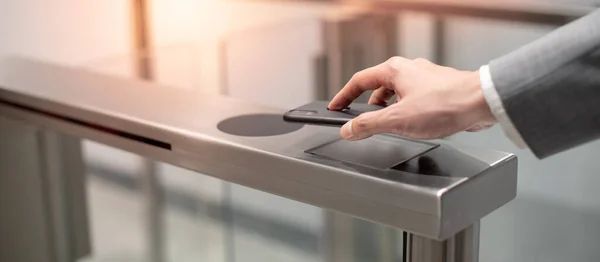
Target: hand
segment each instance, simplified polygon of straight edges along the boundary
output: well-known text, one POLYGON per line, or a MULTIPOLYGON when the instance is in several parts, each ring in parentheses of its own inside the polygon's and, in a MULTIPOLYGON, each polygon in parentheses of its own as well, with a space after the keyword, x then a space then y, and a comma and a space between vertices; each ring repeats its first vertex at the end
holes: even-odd
POLYGON ((370 98, 369 103, 388 107, 377 111, 364 113, 344 125, 341 130, 341 136, 348 140, 357 140, 364 139, 376 134, 385 133, 393 133, 404 137, 416 139, 435 139, 445 137, 463 131, 478 131, 488 128, 497 122, 493 116, 486 102, 480 87, 479 72, 461 71, 452 68, 440 66, 424 59, 411 60, 399 57, 394 57, 379 65, 356 73, 346 85, 332 100, 329 105, 329 110, 341 110, 347 106, 364 92, 368 90, 375 90, 370 98), (398 98, 394 105, 386 106, 395 93, 398 98))

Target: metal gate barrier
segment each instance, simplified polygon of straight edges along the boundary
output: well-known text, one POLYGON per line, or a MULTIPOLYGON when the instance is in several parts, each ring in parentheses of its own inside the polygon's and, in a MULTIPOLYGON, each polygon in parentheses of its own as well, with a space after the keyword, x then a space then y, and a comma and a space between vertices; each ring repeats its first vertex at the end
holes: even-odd
MULTIPOLYGON (((480 219, 515 198, 517 179, 517 158, 512 154, 463 146, 445 141, 414 141, 391 135, 378 135, 357 143, 339 139, 339 129, 331 127, 305 126, 283 122, 281 115, 286 110, 267 107, 225 97, 169 88, 143 81, 123 79, 21 58, 13 58, 0 61, 0 116, 3 141, 11 141, 0 148, 1 184, 9 185, 12 180, 27 174, 47 176, 50 172, 76 174, 82 169, 56 157, 73 153, 69 146, 81 139, 87 139, 262 191, 405 231, 404 251, 405 261, 456 261, 473 262, 478 260, 480 219), (34 169, 29 165, 15 164, 15 159, 25 159, 28 153, 16 158, 15 152, 24 152, 31 148, 34 169), (27 126, 35 136, 31 143, 20 137, 28 132, 7 132, 17 125, 27 126), (61 134, 69 135, 72 139, 61 138, 61 134), (42 146, 54 141, 55 146, 42 146)), ((19 213, 15 213, 12 220, 1 220, 0 229, 12 228, 22 235, 16 240, 1 234, 0 239, 7 249, 34 245, 47 246, 48 237, 62 237, 62 244, 71 251, 55 261, 67 261, 89 249, 86 243, 85 225, 77 227, 70 224, 60 224, 61 232, 46 232, 44 237, 27 239, 27 229, 19 230, 19 213)), ((50 212, 55 223, 62 223, 60 218, 76 217, 85 221, 85 209, 80 208, 75 211, 65 208, 50 212)), ((17 261, 36 255, 31 252, 1 252, 2 260, 17 261)), ((2 208, 20 205, 20 201, 3 198, 2 208)), ((49 208, 31 206, 31 210, 49 208)), ((69 194, 57 188, 58 194, 69 194)), ((45 252, 37 251, 42 258, 45 252)), ((76 202, 69 207, 78 207, 76 202)))

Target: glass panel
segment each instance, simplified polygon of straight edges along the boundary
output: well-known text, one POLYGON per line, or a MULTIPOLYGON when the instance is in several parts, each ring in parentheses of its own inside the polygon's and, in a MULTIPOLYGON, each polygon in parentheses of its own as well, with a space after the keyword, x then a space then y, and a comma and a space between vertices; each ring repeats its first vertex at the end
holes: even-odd
POLYGON ((152 256, 163 253, 164 261, 281 261, 329 261, 333 252, 340 256, 351 257, 355 262, 370 261, 399 261, 402 233, 396 230, 353 218, 347 216, 219 180, 194 172, 166 164, 157 164, 157 176, 160 190, 158 205, 158 227, 147 227, 148 223, 153 219, 146 209, 152 197, 147 195, 143 185, 151 174, 143 172, 142 157, 86 140, 84 147, 86 152, 88 203, 93 254, 80 261, 151 261, 152 256), (153 230, 159 233, 160 253, 149 249, 153 230), (334 227, 341 231, 334 232, 334 227))
POLYGON ((144 239, 146 239, 143 196, 140 191, 139 180, 141 175, 137 169, 141 158, 135 155, 87 141, 83 143, 87 168, 87 180, 86 184, 88 195, 89 224, 92 247, 92 256, 81 261, 143 261, 146 256, 145 243, 144 239))

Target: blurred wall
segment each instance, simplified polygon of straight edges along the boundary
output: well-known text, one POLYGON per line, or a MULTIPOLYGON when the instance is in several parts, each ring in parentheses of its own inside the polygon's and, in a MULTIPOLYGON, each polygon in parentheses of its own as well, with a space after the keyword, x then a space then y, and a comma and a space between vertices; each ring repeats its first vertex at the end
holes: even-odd
POLYGON ((128 6, 121 0, 85 1, 67 0, 44 1, 40 0, 24 0, 20 1, 0 1, 0 9, 2 13, 0 17, 0 33, 2 37, 0 44, 0 55, 11 54, 21 54, 66 64, 79 64, 97 58, 127 52, 129 47, 128 6))
MULTIPOLYGON (((519 150, 507 139, 499 128, 495 127, 491 130, 476 134, 459 134, 452 139, 481 147, 487 147, 516 153, 519 158, 519 167, 518 196, 516 200, 484 219, 482 223, 482 235, 481 260, 494 262, 513 261, 541 261, 550 262, 573 261, 598 261, 600 254, 596 244, 600 241, 600 204, 597 200, 600 196, 600 172, 600 163, 597 158, 600 147, 600 141, 576 148, 541 161, 537 159, 528 150, 519 150)), ((480 19, 472 19, 454 18, 449 25, 448 61, 450 65, 466 69, 475 69, 491 60, 540 37, 551 31, 554 27, 508 22, 502 22, 480 19)))

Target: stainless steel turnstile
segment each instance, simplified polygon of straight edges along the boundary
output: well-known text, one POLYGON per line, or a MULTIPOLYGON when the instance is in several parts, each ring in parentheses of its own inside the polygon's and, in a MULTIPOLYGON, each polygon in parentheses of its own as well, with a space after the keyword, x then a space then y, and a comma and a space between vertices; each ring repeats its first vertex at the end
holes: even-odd
MULTIPOLYGON (((405 230, 405 261, 478 261, 479 220, 516 197, 517 159, 511 154, 462 146, 442 141, 413 141, 390 135, 381 135, 359 142, 348 142, 339 139, 339 129, 331 127, 303 126, 283 122, 281 115, 285 110, 262 106, 224 97, 164 87, 147 82, 117 78, 26 59, 13 58, 0 61, 0 117, 4 123, 20 123, 44 130, 66 134, 76 138, 89 139, 151 158, 266 192, 377 223, 405 230), (381 161, 373 160, 379 154, 381 161)), ((18 175, 19 168, 14 166, 12 175, 18 175)))

